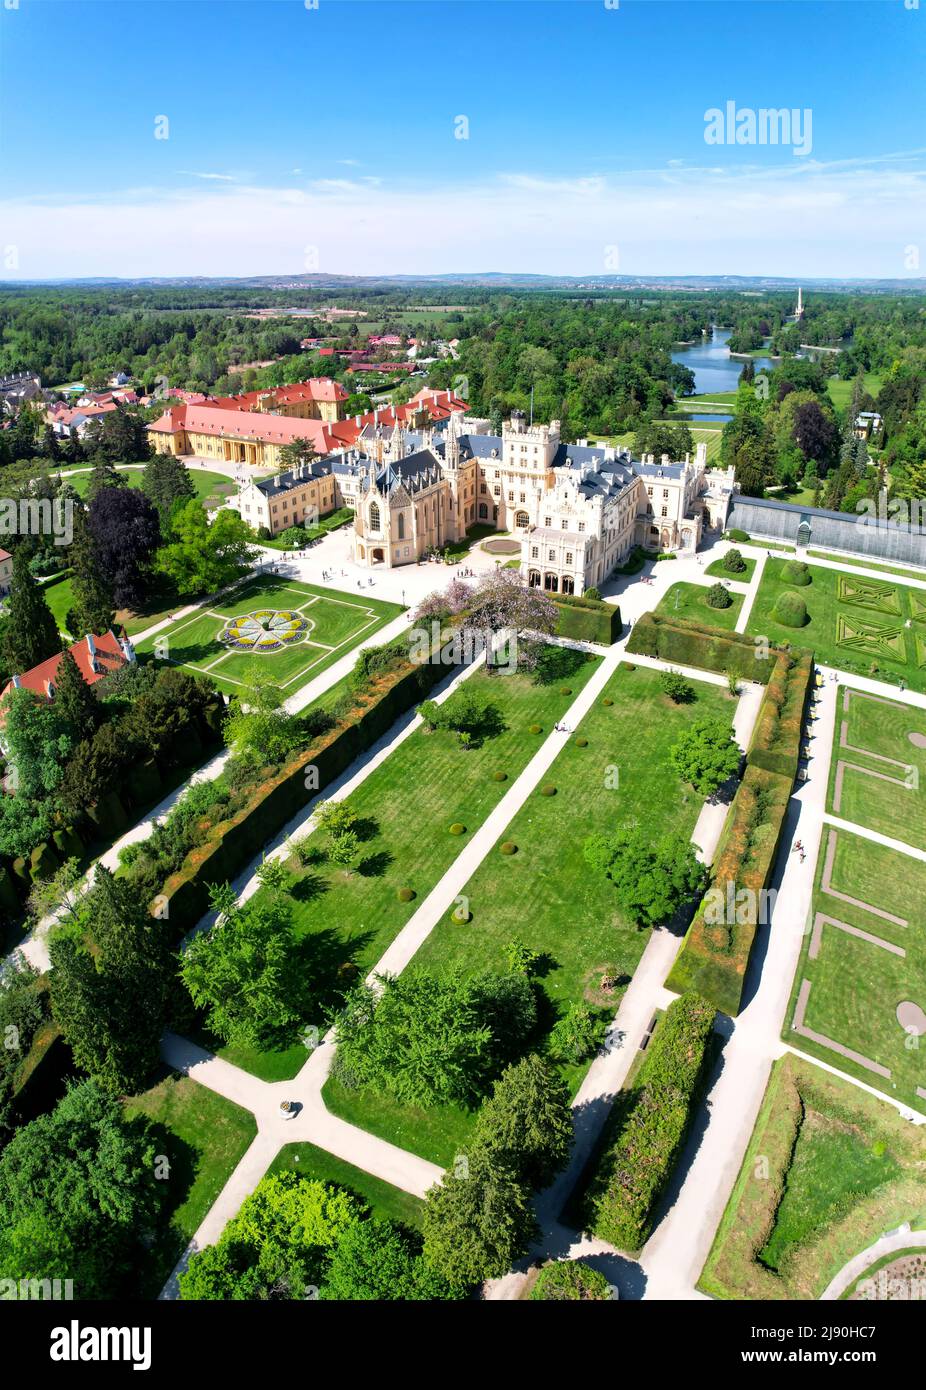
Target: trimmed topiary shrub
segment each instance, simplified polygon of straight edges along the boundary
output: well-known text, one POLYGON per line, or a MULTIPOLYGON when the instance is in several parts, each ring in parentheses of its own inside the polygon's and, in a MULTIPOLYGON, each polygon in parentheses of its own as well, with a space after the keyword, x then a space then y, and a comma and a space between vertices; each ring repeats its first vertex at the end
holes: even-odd
POLYGON ((450 833, 458 836, 465 833, 465 826, 460 823, 453 823, 450 827, 450 833))
POLYGON ((724 534, 724 539, 744 543, 748 542, 750 538, 748 533, 741 529, 737 528, 730 528, 724 534))
POLYGON ((407 886, 402 886, 397 891, 397 897, 400 902, 411 902, 416 896, 415 890, 407 886))
POLYGON ((541 794, 548 797, 556 795, 557 789, 555 785, 551 784, 545 784, 541 790, 541 794))
POLYGON ((623 668, 625 671, 632 672, 637 669, 634 663, 624 663, 623 668))
POLYGON ((451 916, 454 923, 462 925, 468 923, 472 918, 472 913, 461 905, 455 908, 451 916))
POLYGON ((572 689, 568 687, 561 687, 559 693, 564 696, 568 696, 572 694, 572 689))
MULTIPOLYGON (((613 706, 614 702, 612 698, 607 697, 602 700, 602 704, 607 707, 613 706)), ((629 670, 634 668, 630 667, 629 670)))
POLYGON ((728 609, 732 604, 732 597, 728 591, 722 583, 716 583, 709 588, 706 595, 706 601, 709 607, 719 610, 728 609))
POLYGON ((530 1295, 530 1301, 573 1301, 577 1300, 610 1301, 614 1296, 609 1283, 603 1274, 581 1260, 562 1260, 545 1265, 540 1271, 530 1295))
POLYGON ((783 563, 781 573, 783 581, 798 587, 803 587, 808 585, 813 581, 810 570, 806 563, 795 560, 791 560, 783 563))
POLYGON ((514 842, 506 841, 500 847, 500 852, 504 855, 514 855, 517 851, 517 846, 514 842))
POLYGON ((588 740, 585 736, 581 736, 575 739, 576 746, 583 748, 588 746, 588 740))
POLYGON ((741 553, 738 549, 734 548, 727 552, 723 562, 723 567, 731 573, 741 573, 745 571, 747 567, 746 562, 741 553))
POLYGON ((536 735, 542 733, 542 726, 536 723, 529 726, 529 733, 536 735))
POLYGON ((493 780, 497 782, 506 782, 508 774, 505 772, 500 770, 493 773, 493 780))
POLYGON ((807 612, 805 600, 798 594, 790 590, 785 590, 778 596, 772 609, 772 617, 782 625, 794 628, 803 627, 807 622, 807 612))

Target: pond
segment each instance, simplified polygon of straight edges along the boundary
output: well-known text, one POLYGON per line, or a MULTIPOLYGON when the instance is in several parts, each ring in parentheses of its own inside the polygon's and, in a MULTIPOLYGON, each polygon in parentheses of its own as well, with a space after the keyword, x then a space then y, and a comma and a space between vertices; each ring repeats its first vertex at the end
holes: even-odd
MULTIPOLYGON (((731 333, 731 329, 723 329, 715 326, 712 339, 672 353, 672 360, 690 368, 695 376, 695 394, 707 394, 713 392, 736 392, 744 364, 743 360, 731 358, 727 345, 731 333)), ((754 358, 756 372, 766 369, 770 370, 774 365, 769 358, 754 358)))

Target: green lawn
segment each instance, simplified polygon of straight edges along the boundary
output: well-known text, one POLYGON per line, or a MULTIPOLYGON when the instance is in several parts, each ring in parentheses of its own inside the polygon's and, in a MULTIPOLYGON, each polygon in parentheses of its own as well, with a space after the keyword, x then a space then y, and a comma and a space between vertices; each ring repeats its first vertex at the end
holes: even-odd
MULTIPOLYGON (((237 486, 234 480, 222 474, 196 468, 189 468, 188 472, 194 487, 196 498, 210 506, 218 506, 237 493, 237 486)), ((71 475, 65 479, 80 496, 84 496, 89 485, 91 474, 89 469, 71 475)), ((129 486, 139 488, 142 482, 143 466, 119 468, 124 473, 129 486)))
POLYGON ((697 1287, 714 1298, 761 1300, 816 1300, 846 1262, 889 1230, 908 1220, 915 1230, 926 1225, 926 1131, 911 1125, 888 1103, 790 1053, 774 1063, 753 1133, 697 1287))
MULTIPOLYGON (((72 582, 71 578, 66 578, 56 583, 42 585, 42 591, 51 610, 60 632, 66 633, 65 619, 68 609, 75 605, 72 582)), ((84 634, 72 634, 73 641, 84 634)))
POLYGON ((374 1176, 361 1169, 310 1143, 294 1143, 283 1146, 267 1171, 271 1174, 284 1171, 295 1171, 303 1177, 339 1185, 350 1190, 368 1204, 374 1217, 395 1222, 417 1229, 421 1226, 424 1204, 421 1199, 374 1176))
MULTIPOLYGON (((504 730, 465 751, 451 732, 416 730, 351 794, 350 803, 360 820, 364 837, 359 865, 348 872, 322 860, 298 873, 292 889, 295 944, 308 952, 316 980, 319 1005, 335 1002, 342 986, 367 973, 402 929, 542 743, 543 734, 532 734, 529 727, 538 723, 546 734, 564 714, 598 662, 583 658, 566 685, 542 686, 526 675, 490 676, 480 671, 467 678, 468 690, 486 696, 497 709, 504 730), (398 900, 401 887, 410 887, 417 895, 410 903, 398 900), (467 828, 464 836, 451 834, 449 827, 458 822, 467 828), (495 781, 494 772, 505 772, 507 781, 495 781)), ((269 1081, 293 1077, 307 1057, 299 1043, 279 1051, 222 1050, 222 1055, 269 1081)), ((317 836, 320 855, 324 850, 323 836, 317 836)))
MULTIPOLYGON (((851 402, 853 383, 852 379, 844 380, 834 376, 827 380, 827 392, 836 410, 842 412, 847 410, 851 402)), ((882 375, 875 373, 865 372, 864 388, 872 397, 877 397, 882 385, 882 375)))
POLYGON ((926 849, 926 750, 911 743, 910 733, 926 738, 926 712, 888 700, 876 700, 843 686, 838 702, 827 806, 831 813, 919 848, 926 849), (841 791, 837 799, 838 762, 851 764, 843 768, 841 791), (843 724, 846 728, 847 747, 841 746, 843 724), (880 776, 872 776, 859 769, 869 769, 880 776))
POLYGON ((819 558, 855 568, 865 568, 904 578, 911 578, 919 580, 926 580, 926 568, 921 569, 905 568, 864 559, 853 558, 840 554, 818 550, 808 549, 807 553, 808 557, 819 558))
POLYGON ((768 1241, 759 1253, 760 1262, 779 1273, 792 1251, 820 1232, 845 1209, 897 1176, 900 1169, 890 1152, 876 1152, 862 1141, 858 1131, 826 1115, 810 1110, 800 1127, 783 1194, 768 1241))
MULTIPOLYGON (((251 662, 256 659, 267 663, 281 689, 289 694, 328 667, 403 611, 399 605, 345 592, 333 591, 271 575, 262 575, 251 578, 234 593, 178 621, 167 630, 138 643, 139 654, 153 653, 157 647, 158 657, 209 675, 216 687, 233 693, 241 688, 251 662), (233 650, 217 640, 230 620, 260 610, 296 612, 309 625, 306 634, 291 645, 256 656, 252 651, 233 650)), ((146 625, 158 620, 149 616, 146 625)))
POLYGON ((810 567, 812 584, 796 589, 807 606, 808 622, 798 629, 778 623, 771 612, 781 591, 794 588, 781 573, 786 562, 772 557, 766 565, 746 630, 751 634, 767 636, 776 642, 788 642, 813 649, 818 661, 844 671, 873 676, 886 682, 903 683, 915 690, 926 691, 926 593, 886 579, 882 581, 857 576, 850 572, 810 567))
POLYGON ((910 1038, 897 1019, 897 1006, 911 1000, 926 1009, 926 864, 836 827, 824 826, 812 910, 782 1035, 788 1043, 856 1077, 892 1097, 924 1110, 924 1097, 917 1097, 917 1088, 926 1089, 926 1056, 920 1047, 910 1047, 910 1038), (793 1028, 795 1008, 804 980, 811 982, 803 1024, 824 1039, 830 1039, 891 1072, 884 1076, 793 1028), (903 957, 826 921, 819 934, 815 954, 809 930, 818 912, 905 951, 903 957), (829 892, 823 886, 827 854, 834 853, 829 892), (905 926, 876 913, 875 907, 907 922, 905 926))
MULTIPOLYGON (((307 534, 307 543, 349 524, 353 520, 354 512, 351 508, 343 507, 328 514, 320 519, 317 525, 306 528, 307 534)), ((293 550, 293 545, 282 540, 280 535, 272 538, 261 540, 260 545, 283 551, 293 550)))
MULTIPOLYGON (((657 606, 656 612, 725 629, 734 629, 742 606, 744 596, 730 591, 731 606, 722 610, 710 607, 705 599, 710 587, 686 582, 677 582, 668 589, 657 606)), ((726 576, 732 580, 734 576, 726 576)))
MULTIPOLYGON (((506 944, 518 937, 543 956, 541 1014, 544 1033, 567 1005, 583 1000, 614 1013, 623 988, 603 997, 598 988, 603 975, 610 975, 627 985, 649 938, 626 921, 614 902, 611 884, 589 872, 582 855, 586 836, 623 823, 639 823, 655 835, 673 832, 691 835, 703 800, 680 783, 668 764, 668 750, 696 712, 731 720, 735 705, 720 688, 696 683, 697 703, 687 707, 676 706, 660 691, 658 671, 621 667, 580 726, 587 748, 570 739, 541 784, 510 823, 501 837, 518 845, 518 853, 503 857, 497 843, 464 889, 473 918, 465 927, 447 917, 434 929, 415 957, 416 964, 438 970, 458 965, 467 971, 506 970, 506 944), (556 786, 555 796, 542 795, 543 785, 556 786)), ((446 1164, 465 1142, 472 1119, 456 1109, 421 1110, 399 1106, 389 1098, 350 1092, 330 1081, 324 1092, 329 1109, 381 1136, 402 1143, 437 1163, 446 1164)), ((571 1088, 575 1091, 588 1063, 564 1069, 571 1088)))
MULTIPOLYGON (((706 455, 709 466, 719 465, 719 459, 722 436, 722 425, 718 423, 714 427, 706 426, 689 426, 694 443, 705 442, 707 446, 706 455)), ((607 441, 623 447, 634 448, 635 432, 632 431, 610 437, 607 441)), ((671 423, 685 423, 685 421, 676 420, 671 423)), ((602 439, 602 435, 595 438, 602 439)))
POLYGON ((126 1099, 125 1108, 128 1117, 144 1116, 152 1123, 157 1153, 166 1156, 169 1166, 166 1184, 168 1197, 166 1214, 142 1268, 138 1272, 138 1293, 143 1298, 156 1298, 176 1262, 257 1132, 253 1115, 187 1077, 171 1074, 142 1094, 126 1099))
POLYGON ((723 557, 715 560, 705 568, 705 575, 742 583, 749 583, 755 570, 756 560, 750 557, 742 556, 743 561, 746 567, 744 571, 734 572, 727 569, 723 557))

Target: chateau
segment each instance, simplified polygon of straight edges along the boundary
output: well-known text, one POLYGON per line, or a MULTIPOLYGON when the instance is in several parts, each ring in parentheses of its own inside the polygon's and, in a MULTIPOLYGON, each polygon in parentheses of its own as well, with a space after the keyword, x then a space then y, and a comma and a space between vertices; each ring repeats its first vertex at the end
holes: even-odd
POLYGON ((371 427, 358 447, 264 480, 256 479, 239 488, 238 505, 244 520, 275 535, 294 525, 309 524, 342 504, 354 507, 354 560, 367 567, 394 567, 416 562, 463 538, 474 524, 507 532, 520 541, 520 571, 530 585, 570 595, 603 582, 637 544, 653 550, 695 550, 705 527, 723 526, 733 483, 732 472, 707 474, 705 445, 699 445, 694 460, 634 459, 628 449, 562 443, 558 421, 532 426, 516 411, 499 436, 463 429, 466 423, 457 412, 450 415, 445 430, 406 432, 397 421, 389 433, 381 426, 371 427))
POLYGON ((200 398, 172 403, 147 429, 154 451, 258 468, 281 468, 280 449, 304 440, 319 457, 351 447, 369 431, 398 424, 414 427, 428 422, 440 427, 452 413, 465 411, 467 403, 450 391, 422 390, 405 405, 375 410, 363 415, 344 416, 348 394, 340 384, 328 378, 314 378, 306 382, 221 398, 200 398))

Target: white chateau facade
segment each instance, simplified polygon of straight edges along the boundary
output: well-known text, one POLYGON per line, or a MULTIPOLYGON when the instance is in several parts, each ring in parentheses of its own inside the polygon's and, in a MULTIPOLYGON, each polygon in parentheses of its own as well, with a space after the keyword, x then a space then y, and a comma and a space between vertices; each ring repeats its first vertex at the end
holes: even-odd
POLYGON ((354 559, 363 566, 388 568, 414 563, 464 537, 473 525, 490 526, 520 542, 520 573, 529 584, 555 593, 580 594, 588 587, 600 585, 638 544, 649 550, 693 551, 705 527, 724 525, 733 483, 733 472, 706 471, 706 447, 700 444, 693 460, 634 459, 628 449, 562 443, 559 422, 531 425, 516 411, 499 436, 483 433, 484 421, 467 431, 467 419, 452 414, 443 431, 373 433, 360 448, 312 463, 296 473, 248 483, 238 495, 243 519, 276 533, 342 504, 354 507, 354 559))

